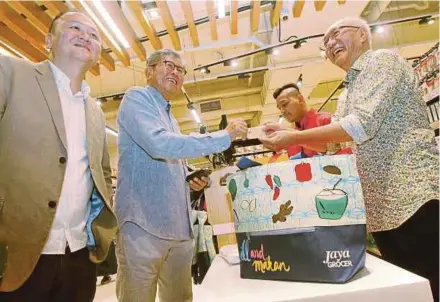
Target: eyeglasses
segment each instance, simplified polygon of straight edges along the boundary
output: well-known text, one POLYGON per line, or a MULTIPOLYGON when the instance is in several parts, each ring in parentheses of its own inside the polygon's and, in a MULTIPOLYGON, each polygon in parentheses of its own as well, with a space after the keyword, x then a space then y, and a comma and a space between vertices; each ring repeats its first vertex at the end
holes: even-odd
POLYGON ((184 76, 187 74, 187 70, 183 67, 175 64, 176 63, 174 63, 170 61, 164 60, 161 62, 163 62, 167 70, 167 71, 171 72, 175 70, 177 70, 177 73, 182 76, 184 76))
POLYGON ((357 26, 351 26, 347 25, 345 26, 340 26, 334 29, 324 37, 324 45, 320 49, 324 51, 327 51, 327 45, 330 40, 334 40, 339 37, 340 33, 341 33, 341 29, 348 28, 357 29, 361 28, 357 26))

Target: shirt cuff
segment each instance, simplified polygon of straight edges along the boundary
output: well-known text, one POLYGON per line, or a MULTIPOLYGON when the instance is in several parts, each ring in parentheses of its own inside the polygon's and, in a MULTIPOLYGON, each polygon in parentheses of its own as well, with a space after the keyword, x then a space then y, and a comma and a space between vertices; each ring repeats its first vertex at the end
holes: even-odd
POLYGON ((219 140, 218 146, 219 150, 216 152, 219 153, 227 149, 231 146, 231 139, 228 131, 224 130, 220 130, 215 132, 209 133, 210 136, 219 140))
POLYGON ((343 129, 352 137, 353 141, 357 144, 361 144, 368 140, 369 139, 361 123, 358 118, 355 115, 351 114, 344 117, 339 121, 343 129))

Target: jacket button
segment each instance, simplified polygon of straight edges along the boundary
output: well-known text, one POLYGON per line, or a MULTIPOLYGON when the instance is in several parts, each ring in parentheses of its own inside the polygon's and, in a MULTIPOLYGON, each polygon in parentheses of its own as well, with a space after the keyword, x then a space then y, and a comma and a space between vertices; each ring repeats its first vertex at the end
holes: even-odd
POLYGON ((50 209, 51 208, 55 208, 57 204, 55 201, 49 201, 48 205, 50 209))
POLYGON ((59 160, 60 163, 62 164, 66 163, 66 158, 64 157, 60 157, 59 160))

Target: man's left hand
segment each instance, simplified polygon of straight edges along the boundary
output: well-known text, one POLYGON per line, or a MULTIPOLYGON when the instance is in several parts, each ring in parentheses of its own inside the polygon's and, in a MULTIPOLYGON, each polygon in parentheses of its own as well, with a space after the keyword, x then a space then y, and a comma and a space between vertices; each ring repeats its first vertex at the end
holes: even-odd
POLYGON ((206 177, 198 178, 196 177, 189 181, 189 185, 192 190, 196 191, 200 191, 204 189, 208 184, 209 179, 206 177))
POLYGON ((286 130, 282 130, 274 132, 266 137, 262 137, 258 139, 263 143, 265 147, 269 149, 277 152, 281 150, 286 149, 291 145, 296 143, 296 133, 294 133, 298 131, 286 130))

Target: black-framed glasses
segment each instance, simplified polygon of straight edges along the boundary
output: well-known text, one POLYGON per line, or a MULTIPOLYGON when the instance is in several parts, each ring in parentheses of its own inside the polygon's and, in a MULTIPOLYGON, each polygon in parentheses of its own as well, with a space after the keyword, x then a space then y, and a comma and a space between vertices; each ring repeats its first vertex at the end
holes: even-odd
POLYGON ((178 74, 182 76, 184 76, 187 74, 187 70, 182 66, 177 65, 170 61, 164 60, 161 62, 163 62, 166 68, 169 72, 171 72, 175 70, 177 70, 178 74))
POLYGON ((338 38, 341 32, 341 29, 348 28, 358 29, 361 27, 357 26, 343 25, 338 27, 337 27, 324 37, 324 42, 323 47, 319 48, 322 49, 320 50, 327 51, 327 46, 328 42, 332 39, 334 40, 334 39, 338 38))

